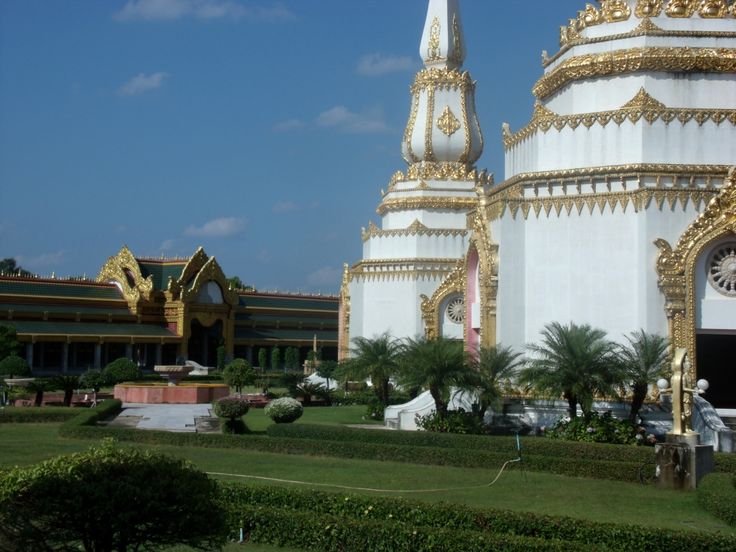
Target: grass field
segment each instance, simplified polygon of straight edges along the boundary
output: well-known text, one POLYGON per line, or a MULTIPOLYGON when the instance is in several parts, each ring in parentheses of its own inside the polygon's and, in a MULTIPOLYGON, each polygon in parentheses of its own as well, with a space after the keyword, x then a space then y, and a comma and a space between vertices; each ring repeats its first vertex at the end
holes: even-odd
MULTIPOLYGON (((283 484, 331 491, 397 496, 433 502, 442 501, 487 507, 569 516, 596 521, 624 522, 662 528, 716 531, 732 534, 736 531, 705 512, 697 505, 695 493, 664 491, 651 486, 568 477, 512 469, 503 474, 494 487, 485 486, 496 477, 500 466, 490 466, 486 469, 470 469, 385 462, 263 453, 229 449, 157 446, 148 448, 190 460, 203 471, 231 474, 220 478, 241 481, 257 481, 233 475, 246 475, 300 481, 307 485, 261 481, 257 484, 283 484), (337 485, 378 489, 374 491, 348 490, 323 485, 337 485), (418 490, 443 489, 429 493, 387 492, 391 490, 418 490)), ((63 439, 57 436, 58 424, 0 424, 0 466, 27 465, 59 454, 83 450, 90 445, 89 441, 63 439)), ((353 419, 363 407, 309 408, 305 418, 312 423, 321 418, 327 424, 331 409, 333 419, 353 419)))

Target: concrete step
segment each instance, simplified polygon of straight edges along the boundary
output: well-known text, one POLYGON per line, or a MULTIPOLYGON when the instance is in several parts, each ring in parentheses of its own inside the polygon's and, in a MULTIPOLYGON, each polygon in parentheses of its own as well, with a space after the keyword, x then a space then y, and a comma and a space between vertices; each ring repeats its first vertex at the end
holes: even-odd
POLYGON ((736 431, 736 416, 721 416, 721 418, 724 424, 731 429, 735 431, 736 431))

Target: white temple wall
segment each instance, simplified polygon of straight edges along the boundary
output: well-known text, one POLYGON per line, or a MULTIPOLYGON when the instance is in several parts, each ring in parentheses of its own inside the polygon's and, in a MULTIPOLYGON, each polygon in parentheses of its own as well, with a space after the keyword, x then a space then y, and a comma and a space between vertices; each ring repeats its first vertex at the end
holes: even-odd
POLYGON ((398 236, 376 237, 370 239, 364 243, 363 252, 363 259, 367 260, 376 259, 405 259, 416 258, 420 259, 437 258, 462 258, 467 250, 467 238, 460 235, 436 236, 420 235, 398 236))
POLYGON ((467 216, 465 212, 461 212, 448 210, 434 210, 430 211, 420 210, 413 210, 411 211, 394 211, 385 214, 382 219, 382 227, 384 230, 397 229, 404 229, 408 227, 417 220, 429 228, 456 229, 464 229, 467 225, 467 216))

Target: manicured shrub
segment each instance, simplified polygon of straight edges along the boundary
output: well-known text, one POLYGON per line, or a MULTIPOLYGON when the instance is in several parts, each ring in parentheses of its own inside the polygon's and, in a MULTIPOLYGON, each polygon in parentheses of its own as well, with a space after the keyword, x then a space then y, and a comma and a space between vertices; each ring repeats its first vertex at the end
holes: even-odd
POLYGON ((221 418, 226 419, 222 425, 223 433, 228 433, 241 434, 247 432, 247 428, 241 418, 250 410, 250 403, 247 399, 237 396, 231 396, 219 399, 213 403, 213 408, 216 415, 221 418))
POLYGON ((121 357, 109 363, 104 369, 103 374, 106 384, 113 385, 124 382, 133 381, 140 379, 142 375, 142 373, 138 366, 131 360, 123 357, 121 357))
POLYGON ((697 489, 697 496, 699 504, 706 510, 716 517, 721 519, 732 526, 736 526, 736 478, 733 474, 717 473, 711 473, 702 479, 697 489))
POLYGON ((608 412, 600 416, 596 411, 586 416, 560 420, 546 432, 549 437, 555 439, 562 439, 574 441, 631 445, 629 444, 644 444, 647 436, 639 434, 635 425, 629 421, 616 419, 608 412))
POLYGON ((418 427, 426 431, 445 433, 462 434, 483 434, 487 433, 487 429, 479 416, 471 412, 466 412, 461 409, 457 410, 448 411, 447 415, 443 417, 436 411, 426 415, 422 416, 417 415, 415 420, 418 427))
POLYGON ((241 358, 237 358, 227 365, 223 371, 222 377, 224 382, 228 385, 235 388, 237 393, 241 393, 244 386, 253 384, 256 377, 256 371, 247 360, 241 358))
POLYGON ((199 550, 219 549, 225 541, 226 531, 225 518, 217 504, 217 486, 206 475, 182 460, 139 449, 118 447, 110 439, 86 452, 55 458, 34 466, 12 468, 0 474, 0 550, 83 550, 88 551, 158 549, 177 544, 184 544, 199 550))
POLYGON ((95 392, 99 392, 100 388, 105 384, 105 379, 101 371, 97 369, 91 369, 84 373, 80 378, 80 386, 82 387, 91 389, 95 392))
POLYGON ((11 354, 0 361, 0 378, 27 377, 31 375, 31 371, 26 360, 14 354, 11 354))
POLYGON ((18 408, 12 407, 5 407, 0 414, 0 423, 51 423, 64 422, 76 417, 79 413, 79 409, 72 409, 61 407, 54 407, 32 408, 22 407, 18 408))
POLYGON ((290 397, 283 397, 285 398, 276 399, 268 403, 264 410, 265 414, 271 418, 276 424, 285 424, 293 422, 302 416, 303 412, 303 406, 296 400, 290 397))

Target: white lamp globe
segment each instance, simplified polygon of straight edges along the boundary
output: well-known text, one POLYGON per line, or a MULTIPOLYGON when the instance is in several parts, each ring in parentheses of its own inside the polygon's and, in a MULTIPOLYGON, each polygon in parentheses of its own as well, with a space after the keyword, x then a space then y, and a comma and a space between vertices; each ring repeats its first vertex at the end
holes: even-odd
POLYGON ((709 383, 706 379, 701 379, 697 381, 696 385, 699 390, 703 392, 707 391, 709 387, 709 383))
POLYGON ((661 378, 655 383, 661 392, 669 387, 669 381, 664 378, 661 378))

